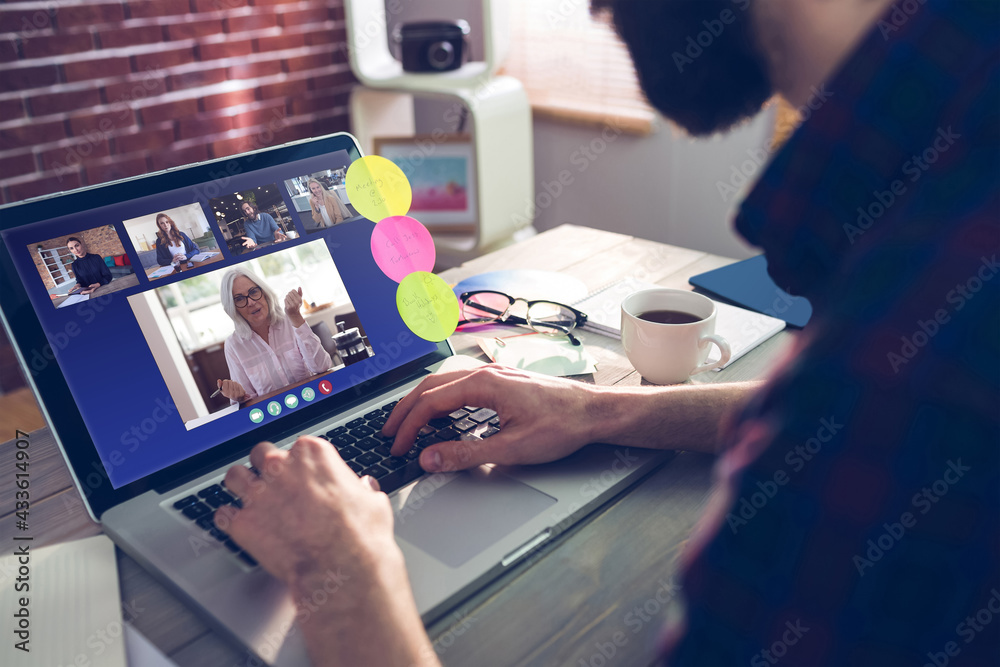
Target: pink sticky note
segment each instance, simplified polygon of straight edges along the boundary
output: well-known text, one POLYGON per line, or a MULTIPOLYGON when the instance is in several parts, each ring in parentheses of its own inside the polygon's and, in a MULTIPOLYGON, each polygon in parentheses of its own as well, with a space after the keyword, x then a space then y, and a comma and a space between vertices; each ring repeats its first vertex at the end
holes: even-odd
POLYGON ((378 266, 389 278, 398 283, 409 274, 415 271, 432 272, 436 256, 434 244, 430 233, 422 223, 408 216, 392 216, 383 219, 375 225, 371 238, 371 247, 373 256, 378 266))

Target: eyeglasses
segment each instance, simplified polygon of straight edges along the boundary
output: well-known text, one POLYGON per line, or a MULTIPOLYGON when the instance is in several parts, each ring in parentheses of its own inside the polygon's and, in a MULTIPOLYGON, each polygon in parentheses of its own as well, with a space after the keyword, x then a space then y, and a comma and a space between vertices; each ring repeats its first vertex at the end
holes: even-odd
POLYGON ((256 286, 250 289, 246 295, 239 294, 234 297, 234 303, 237 308, 244 308, 247 304, 249 299, 255 302, 259 300, 263 294, 261 289, 256 286))
POLYGON ((501 292, 485 290, 462 293, 459 298, 462 306, 462 320, 458 325, 467 324, 502 323, 528 326, 536 332, 551 335, 566 335, 574 345, 580 345, 580 341, 570 333, 573 329, 586 323, 587 315, 570 306, 556 302, 540 300, 527 301, 521 298, 516 298, 501 292), (525 304, 524 315, 514 314, 512 310, 517 302, 525 304))

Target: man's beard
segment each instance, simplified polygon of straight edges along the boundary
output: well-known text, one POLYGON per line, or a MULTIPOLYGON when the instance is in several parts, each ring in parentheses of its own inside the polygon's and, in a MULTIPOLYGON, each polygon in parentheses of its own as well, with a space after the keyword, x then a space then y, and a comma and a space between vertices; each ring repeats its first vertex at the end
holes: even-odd
POLYGON ((651 104, 666 117, 694 136, 703 136, 724 130, 755 115, 772 95, 772 86, 765 61, 755 42, 749 8, 751 0, 592 0, 593 7, 612 9, 617 31, 629 48, 642 88, 651 104))

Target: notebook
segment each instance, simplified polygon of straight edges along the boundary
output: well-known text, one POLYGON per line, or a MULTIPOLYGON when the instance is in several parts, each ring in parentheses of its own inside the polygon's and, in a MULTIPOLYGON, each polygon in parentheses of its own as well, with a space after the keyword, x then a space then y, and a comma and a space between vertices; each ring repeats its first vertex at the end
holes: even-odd
MULTIPOLYGON (((785 328, 785 321, 728 304, 715 301, 717 310, 716 333, 725 338, 730 345, 732 353, 730 360, 722 368, 727 367, 751 350, 785 328)), ((581 328, 614 338, 620 338, 621 303, 628 295, 641 290, 659 288, 659 286, 630 278, 626 278, 601 288, 584 299, 572 305, 588 315, 588 322, 581 328)), ((720 354, 714 345, 707 361, 717 360, 720 354)))
POLYGON ((773 317, 779 318, 796 327, 804 327, 811 317, 813 307, 806 298, 792 296, 777 286, 767 272, 767 262, 764 254, 694 276, 689 279, 690 284, 736 304, 773 317))

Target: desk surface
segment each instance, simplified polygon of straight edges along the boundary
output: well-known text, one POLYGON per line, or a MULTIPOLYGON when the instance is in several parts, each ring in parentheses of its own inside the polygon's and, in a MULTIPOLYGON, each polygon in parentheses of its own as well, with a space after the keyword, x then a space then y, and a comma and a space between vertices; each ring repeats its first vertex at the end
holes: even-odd
MULTIPOLYGON (((179 273, 182 274, 195 270, 209 264, 212 264, 223 260, 224 258, 218 248, 212 248, 210 249, 201 249, 200 252, 213 252, 217 253, 213 257, 199 261, 194 261, 192 267, 188 268, 185 261, 182 265, 181 271, 177 271, 161 276, 157 279, 175 275, 179 273)), ((165 267, 163 267, 157 264, 145 270, 147 278, 153 273, 165 267)))
MULTIPOLYGON (((684 452, 594 514, 593 518, 477 594, 428 629, 444 665, 587 664, 600 653, 599 646, 618 640, 613 664, 648 665, 655 655, 654 643, 666 617, 678 555, 709 494, 711 457, 684 452)), ((688 288, 687 277, 730 263, 730 259, 613 233, 566 225, 442 273, 450 283, 489 270, 542 267, 580 278, 591 290, 626 276, 671 287, 688 288)), ((118 550, 122 596, 137 612, 134 625, 181 667, 239 664, 247 656, 213 631, 133 561, 118 550)), ((47 428, 32 434, 32 510, 36 546, 96 534, 101 529, 88 518, 47 428)), ((618 341, 582 331, 580 336, 600 365, 592 381, 604 385, 639 385, 642 381, 627 362, 618 341)), ((697 382, 726 382, 758 378, 791 341, 791 335, 783 331, 722 372, 697 375, 697 382)), ((3 501, 0 520, 0 550, 9 551, 15 524, 8 499, 3 501)), ((14 443, 0 444, 0 470, 14 469, 14 443)), ((13 474, 0 476, 0 498, 14 498, 13 474)), ((457 351, 480 355, 468 335, 453 338, 457 351)))
MULTIPOLYGON (((138 283, 138 279, 134 272, 127 275, 115 278, 110 282, 97 288, 90 294, 90 298, 94 299, 98 297, 124 289, 136 286, 138 283)), ((70 297, 69 295, 52 300, 53 306, 58 307, 70 297)))

